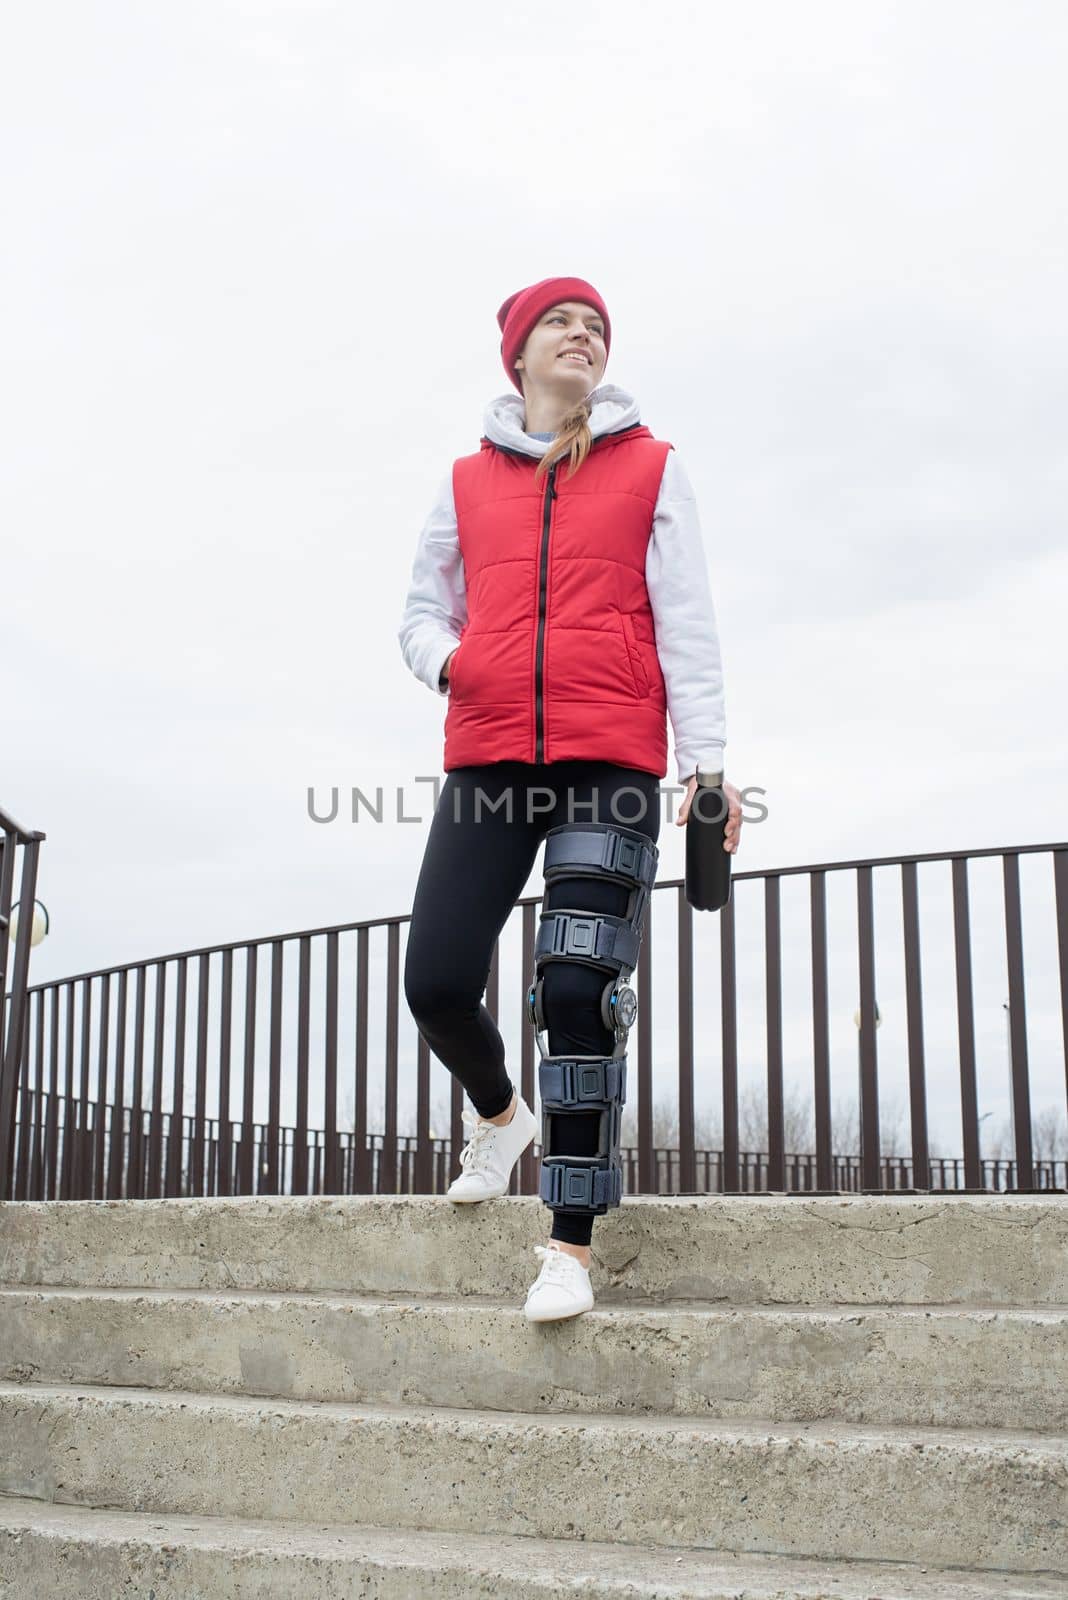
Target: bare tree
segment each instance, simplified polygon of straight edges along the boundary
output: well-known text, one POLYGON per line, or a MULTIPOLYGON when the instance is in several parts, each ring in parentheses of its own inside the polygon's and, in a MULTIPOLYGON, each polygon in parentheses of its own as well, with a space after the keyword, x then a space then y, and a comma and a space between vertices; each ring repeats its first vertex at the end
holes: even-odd
MULTIPOLYGON (((783 1100, 784 1143, 787 1154, 815 1154, 814 1100, 810 1092, 785 1086, 783 1100)), ((767 1092, 764 1083, 750 1083, 739 1093, 739 1142, 741 1150, 759 1153, 767 1148, 767 1092)), ((898 1095, 880 1098, 880 1156, 910 1157, 911 1143, 907 1113, 898 1095)), ((1068 1158, 1068 1125, 1056 1107, 1046 1107, 1032 1117, 1032 1136, 1035 1158, 1045 1160, 1068 1158)), ((855 1098, 836 1099, 832 1105, 832 1153, 837 1156, 860 1155, 859 1107, 855 1098)), ((677 1149, 680 1143, 677 1097, 673 1091, 655 1100, 652 1109, 652 1144, 657 1149, 677 1149)), ((722 1119, 718 1108, 700 1108, 694 1115, 694 1140, 696 1149, 722 1152, 722 1119)), ((982 1153, 986 1159, 1013 1159, 1016 1150, 1011 1120, 1006 1118, 999 1128, 983 1132, 982 1153)), ((450 1100, 440 1098, 433 1103, 429 1124, 438 1139, 448 1135, 451 1117, 450 1100)), ((632 1148, 638 1143, 637 1106, 631 1098, 624 1106, 620 1144, 632 1148)), ((935 1134, 929 1133, 929 1153, 933 1159, 953 1159, 959 1141, 953 1138, 951 1148, 935 1134)), ((346 1098, 347 1127, 353 1127, 351 1092, 346 1098)))

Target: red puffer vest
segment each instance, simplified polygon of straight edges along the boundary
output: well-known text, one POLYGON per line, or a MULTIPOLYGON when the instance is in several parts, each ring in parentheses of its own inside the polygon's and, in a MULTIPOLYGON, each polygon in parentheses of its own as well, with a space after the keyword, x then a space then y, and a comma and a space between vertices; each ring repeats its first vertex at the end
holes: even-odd
POLYGON ((656 501, 670 443, 658 440, 641 424, 597 438, 573 479, 566 456, 535 486, 536 458, 502 447, 483 437, 479 453, 455 460, 452 476, 459 542, 466 578, 468 618, 450 667, 443 769, 508 760, 537 764, 578 759, 610 762, 665 776, 667 771, 666 691, 656 648, 654 623, 644 572, 656 501))

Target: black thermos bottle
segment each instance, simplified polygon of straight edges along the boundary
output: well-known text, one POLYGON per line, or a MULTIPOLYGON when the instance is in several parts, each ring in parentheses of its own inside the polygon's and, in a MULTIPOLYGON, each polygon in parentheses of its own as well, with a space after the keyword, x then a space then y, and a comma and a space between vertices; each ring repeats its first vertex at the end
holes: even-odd
POLYGON ((712 772, 697 769, 697 782, 686 824, 686 851, 685 892, 687 900, 695 909, 711 911, 722 909, 729 901, 731 882, 731 854, 724 847, 729 804, 722 787, 724 775, 721 771, 712 772))

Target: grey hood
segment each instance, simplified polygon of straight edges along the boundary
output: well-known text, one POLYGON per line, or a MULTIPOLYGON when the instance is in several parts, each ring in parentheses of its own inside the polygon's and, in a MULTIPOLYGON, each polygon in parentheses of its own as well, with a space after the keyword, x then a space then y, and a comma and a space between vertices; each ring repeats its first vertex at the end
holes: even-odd
MULTIPOLYGON (((496 444, 537 457, 545 453, 551 442, 534 438, 524 431, 525 403, 523 396, 515 391, 497 396, 486 407, 483 419, 483 435, 496 444)), ((591 404, 590 429, 594 438, 641 423, 638 401, 626 390, 612 383, 601 383, 589 392, 588 398, 591 404)))

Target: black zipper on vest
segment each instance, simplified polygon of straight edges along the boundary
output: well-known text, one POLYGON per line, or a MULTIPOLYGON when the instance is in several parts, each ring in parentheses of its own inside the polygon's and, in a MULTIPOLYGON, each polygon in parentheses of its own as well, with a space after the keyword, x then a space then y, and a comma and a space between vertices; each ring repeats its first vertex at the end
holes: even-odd
MULTIPOLYGON (((550 466, 544 504, 539 573, 538 612, 535 677, 535 763, 542 763, 544 758, 544 722, 543 665, 548 553, 552 502, 557 496, 555 477, 559 461, 550 466)), ((597 449, 601 441, 625 436, 644 426, 638 421, 624 428, 598 436, 592 442, 591 449, 597 449)), ((499 444, 483 435, 480 442, 493 447, 502 453, 527 461, 531 461, 530 453, 499 444)))
POLYGON ((555 487, 555 476, 559 462, 555 462, 549 469, 544 504, 539 571, 538 616, 535 674, 535 709, 536 717, 535 764, 544 761, 543 670, 546 591, 550 525, 553 500, 558 496, 555 487))

